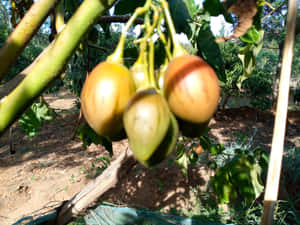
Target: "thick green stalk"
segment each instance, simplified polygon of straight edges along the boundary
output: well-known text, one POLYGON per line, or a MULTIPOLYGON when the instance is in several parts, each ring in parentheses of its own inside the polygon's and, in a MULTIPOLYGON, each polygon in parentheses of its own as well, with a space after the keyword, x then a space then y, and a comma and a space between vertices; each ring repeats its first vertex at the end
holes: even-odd
POLYGON ((99 1, 101 0, 85 0, 81 5, 67 24, 57 37, 52 47, 35 65, 30 72, 18 86, 18 87, 5 98, 0 101, 0 137, 4 130, 18 118, 32 102, 37 97, 38 97, 47 86, 52 81, 63 71, 65 65, 82 38, 92 24, 99 19, 99 15, 111 6, 116 0, 99 1))
POLYGON ((17 57, 21 54, 23 50, 46 18, 52 8, 54 8, 58 0, 40 0, 35 2, 23 18, 18 25, 10 35, 0 50, 0 82, 2 79, 9 70, 15 61, 17 57))

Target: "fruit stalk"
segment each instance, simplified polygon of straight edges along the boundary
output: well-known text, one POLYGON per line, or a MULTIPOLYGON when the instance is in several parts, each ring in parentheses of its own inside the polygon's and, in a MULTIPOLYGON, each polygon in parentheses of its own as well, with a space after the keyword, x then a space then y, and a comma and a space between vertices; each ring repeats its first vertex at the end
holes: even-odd
POLYGON ((168 2, 164 0, 160 0, 164 13, 166 21, 168 25, 174 49, 173 50, 173 57, 182 56, 182 55, 186 55, 188 54, 186 50, 182 47, 180 43, 176 38, 176 32, 175 27, 172 20, 168 5, 168 2))
POLYGON ((159 17, 159 13, 155 6, 151 4, 151 8, 154 9, 153 22, 151 26, 150 23, 149 15, 146 15, 145 21, 146 23, 146 27, 147 33, 145 37, 146 40, 150 39, 148 44, 149 46, 149 76, 150 86, 158 90, 158 88, 155 77, 154 68, 154 43, 152 37, 151 37, 153 33, 155 27, 157 26, 159 17))
POLYGON ((149 10, 151 4, 151 0, 147 0, 144 6, 142 7, 138 7, 133 14, 126 24, 122 31, 120 39, 118 44, 115 50, 111 55, 107 57, 107 61, 115 63, 123 64, 123 56, 125 40, 129 29, 131 27, 135 20, 138 16, 143 14, 149 10))
POLYGON ((168 43, 165 37, 165 36, 161 30, 161 26, 163 25, 161 25, 163 18, 163 16, 160 12, 160 15, 157 27, 157 32, 159 36, 160 39, 164 45, 165 50, 167 55, 168 60, 169 60, 173 57, 172 56, 170 49, 170 46, 169 41, 168 43))

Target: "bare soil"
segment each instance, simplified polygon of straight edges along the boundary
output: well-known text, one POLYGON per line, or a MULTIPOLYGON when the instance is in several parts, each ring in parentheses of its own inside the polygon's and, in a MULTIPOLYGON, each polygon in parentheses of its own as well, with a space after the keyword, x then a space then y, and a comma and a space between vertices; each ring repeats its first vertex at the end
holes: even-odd
MULTIPOLYGON (((104 163, 98 158, 104 156, 112 160, 128 147, 127 140, 113 143, 114 156, 110 158, 106 150, 101 146, 92 145, 85 150, 79 138, 71 139, 75 128, 78 115, 75 105, 76 98, 66 91, 62 91, 57 95, 48 95, 44 98, 59 115, 53 121, 45 123, 36 137, 29 139, 17 123, 13 125, 12 138, 13 147, 17 152, 11 156, 10 151, 9 131, 0 138, 0 225, 10 224, 25 216, 31 216, 38 217, 58 206, 64 201, 70 199, 104 168, 104 163)), ((200 165, 189 170, 189 179, 185 178, 179 168, 173 163, 167 160, 153 169, 147 169, 137 163, 125 178, 120 180, 117 186, 106 193, 99 200, 127 206, 152 209, 168 209, 173 208, 180 209, 189 207, 188 201, 192 198, 190 187, 196 187, 205 192, 207 183, 212 172, 200 165)), ((253 146, 260 146, 269 150, 271 145, 274 120, 274 115, 270 112, 263 112, 247 107, 232 109, 227 109, 217 112, 210 124, 210 135, 217 141, 229 145, 235 138, 234 131, 247 136, 253 136, 253 140, 250 140, 253 146)), ((300 111, 288 113, 288 117, 285 144, 285 148, 300 147, 300 111)))

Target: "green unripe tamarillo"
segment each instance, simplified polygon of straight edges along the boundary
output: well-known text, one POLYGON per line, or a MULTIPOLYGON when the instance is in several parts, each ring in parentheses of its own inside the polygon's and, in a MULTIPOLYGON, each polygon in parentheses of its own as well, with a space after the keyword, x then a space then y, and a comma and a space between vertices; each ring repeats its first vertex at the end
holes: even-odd
POLYGON ((166 102, 162 95, 156 92, 156 90, 151 88, 137 92, 128 104, 124 113, 123 122, 124 120, 124 125, 129 141, 130 146, 134 154, 135 158, 145 166, 151 166, 160 162, 167 157, 174 149, 178 133, 178 128, 177 123, 173 115, 172 115, 166 102))
POLYGON ((172 112, 181 119, 190 123, 199 124, 205 124, 210 120, 217 108, 220 94, 219 81, 213 69, 200 57, 192 55, 185 55, 179 56, 171 60, 166 70, 164 78, 163 91, 172 112))
POLYGON ((102 62, 95 67, 89 75, 84 83, 81 95, 81 105, 83 114, 87 122, 94 130, 97 134, 105 136, 112 137, 119 134, 123 127, 122 119, 123 113, 128 102, 135 91, 135 86, 130 71, 124 66, 120 64, 108 62, 102 62))

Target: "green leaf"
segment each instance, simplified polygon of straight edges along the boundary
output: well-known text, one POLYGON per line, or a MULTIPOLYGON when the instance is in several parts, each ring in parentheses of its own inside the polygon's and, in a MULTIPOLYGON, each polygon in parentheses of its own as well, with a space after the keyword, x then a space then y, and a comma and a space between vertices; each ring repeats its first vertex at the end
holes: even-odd
POLYGON ((92 144, 98 145, 99 144, 103 145, 108 152, 109 152, 110 156, 113 156, 113 152, 112 145, 111 141, 107 138, 103 136, 99 136, 88 124, 83 124, 85 125, 80 125, 77 132, 78 136, 82 141, 83 142, 83 146, 86 147, 92 144))
POLYGON ((209 149, 211 154, 213 155, 217 155, 218 153, 216 145, 212 145, 209 149))
POLYGON ((136 8, 144 5, 146 1, 144 0, 121 0, 116 4, 114 13, 115 15, 132 14, 136 8))
POLYGON ((209 64, 214 68, 218 76, 219 80, 223 81, 224 82, 226 81, 225 68, 224 63, 221 52, 218 45, 215 41, 215 38, 210 29, 209 23, 207 22, 206 22, 202 24, 201 28, 198 33, 197 42, 199 52, 198 54, 209 64))
POLYGON ((33 138, 38 132, 38 130, 44 120, 52 120, 53 118, 53 114, 46 104, 42 103, 33 103, 31 107, 24 113, 22 115, 19 120, 19 123, 21 127, 30 138, 33 138))
POLYGON ((187 6, 183 0, 170 0, 169 3, 169 7, 172 19, 174 23, 175 27, 177 33, 181 33, 181 32, 185 33, 189 36, 191 29, 188 22, 191 18, 191 16, 189 10, 187 6))
POLYGON ((259 40, 260 36, 260 33, 256 30, 254 26, 252 26, 248 31, 247 33, 240 37, 240 40, 246 43, 254 44, 255 43, 259 40))
POLYGON ((224 16, 225 20, 230 23, 233 23, 233 20, 231 16, 227 12, 220 1, 218 0, 206 0, 203 2, 203 6, 206 11, 208 11, 211 16, 216 16, 220 15, 220 14, 224 16))
POLYGON ((252 204, 255 199, 259 197, 262 192, 264 188, 262 184, 260 176, 261 176, 262 170, 259 164, 256 163, 249 160, 246 154, 240 154, 218 170, 212 181, 215 190, 221 203, 229 203, 229 201, 239 198, 245 201, 248 205, 252 204))
POLYGON ((195 14, 198 8, 198 6, 196 5, 194 0, 183 0, 183 1, 187 8, 189 13, 190 17, 193 17, 195 14))
POLYGON ((265 31, 262 30, 258 31, 259 36, 257 39, 254 43, 247 43, 245 46, 241 47, 238 55, 243 65, 244 70, 243 71, 243 75, 239 77, 239 79, 237 85, 238 88, 241 89, 242 82, 246 79, 250 77, 256 65, 256 58, 261 50, 263 45, 263 40, 264 32, 265 31))
POLYGON ((212 179, 213 189, 214 187, 215 192, 217 195, 220 203, 229 203, 231 199, 236 199, 238 195, 234 188, 233 184, 230 181, 228 172, 229 168, 228 165, 224 165, 226 166, 219 168, 215 175, 212 179))
POLYGON ((189 159, 186 153, 185 152, 178 158, 176 158, 175 162, 179 167, 182 171, 185 177, 186 176, 187 178, 188 169, 189 159))

